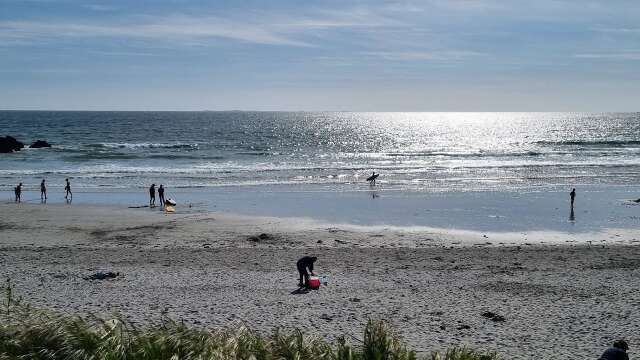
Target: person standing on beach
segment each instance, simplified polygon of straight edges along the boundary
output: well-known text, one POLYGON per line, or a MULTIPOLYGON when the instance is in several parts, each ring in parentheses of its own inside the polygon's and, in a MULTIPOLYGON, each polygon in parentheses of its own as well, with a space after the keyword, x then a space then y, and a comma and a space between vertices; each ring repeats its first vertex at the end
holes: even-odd
POLYGON ((70 182, 68 178, 64 181, 66 181, 65 190, 65 199, 68 199, 73 197, 70 185, 70 182))
POLYGON ((627 355, 628 345, 625 340, 618 340, 613 343, 613 346, 605 351, 597 360, 629 360, 628 353, 627 355))
POLYGON ((574 187, 570 193, 571 208, 573 209, 574 207, 574 202, 576 194, 575 188, 574 187))
POLYGON ((150 188, 149 187, 150 201, 150 207, 154 207, 155 205, 155 198, 156 200, 155 191, 155 184, 152 184, 150 188))
POLYGON ((45 183, 45 179, 43 179, 40 186, 41 194, 41 201, 43 201, 47 199, 46 187, 45 183))
POLYGON ((162 208, 165 205, 164 188, 162 184, 161 183, 158 189, 159 202, 160 202, 162 208))
POLYGON ((301 258, 297 261, 297 267, 299 274, 299 282, 298 287, 309 287, 309 272, 312 276, 315 275, 313 271, 314 262, 317 260, 317 257, 306 256, 301 258), (309 271, 307 273, 307 268, 309 271))
POLYGON ((19 183, 17 187, 16 185, 14 192, 15 192, 15 202, 21 202, 21 201, 22 183, 19 183))

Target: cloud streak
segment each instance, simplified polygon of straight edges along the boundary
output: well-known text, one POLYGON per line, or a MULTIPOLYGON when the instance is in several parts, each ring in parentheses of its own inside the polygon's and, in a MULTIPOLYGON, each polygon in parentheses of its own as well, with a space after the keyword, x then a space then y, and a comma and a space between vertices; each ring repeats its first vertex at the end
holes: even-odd
POLYGON ((124 38, 160 41, 173 41, 188 45, 203 45, 210 44, 216 40, 228 40, 254 44, 281 46, 308 47, 315 45, 303 39, 308 34, 341 29, 361 30, 392 26, 393 22, 370 12, 357 10, 353 11, 320 11, 311 16, 271 16, 267 14, 254 14, 253 18, 245 16, 240 19, 231 17, 213 16, 194 16, 178 15, 155 17, 147 16, 123 21, 98 24, 68 21, 0 21, 0 43, 27 43, 62 38, 124 38))
POLYGON ((396 61, 423 61, 446 62, 458 62, 473 57, 480 57, 487 56, 487 54, 473 51, 455 50, 443 50, 439 51, 376 51, 364 52, 363 55, 382 58, 382 59, 396 61))
POLYGON ((263 24, 245 24, 213 17, 201 18, 179 17, 169 17, 142 24, 107 24, 99 25, 80 23, 54 22, 12 21, 0 22, 0 41, 36 42, 56 38, 102 38, 106 37, 119 38, 130 38, 144 40, 169 41, 187 42, 183 44, 203 44, 212 39, 224 39, 256 44, 299 46, 309 46, 305 42, 297 40, 292 36, 281 33, 263 24))
POLYGON ((580 59, 606 60, 631 60, 633 61, 640 60, 640 51, 633 52, 629 52, 607 53, 591 53, 575 54, 574 57, 580 59))

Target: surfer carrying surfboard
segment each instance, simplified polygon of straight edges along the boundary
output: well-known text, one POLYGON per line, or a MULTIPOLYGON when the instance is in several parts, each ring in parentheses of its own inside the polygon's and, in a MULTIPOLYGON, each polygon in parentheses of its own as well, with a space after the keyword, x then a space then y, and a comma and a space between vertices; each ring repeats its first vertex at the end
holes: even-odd
POLYGON ((370 182, 370 185, 375 185, 377 177, 380 175, 378 174, 376 174, 375 171, 373 171, 371 176, 366 179, 366 181, 370 182))

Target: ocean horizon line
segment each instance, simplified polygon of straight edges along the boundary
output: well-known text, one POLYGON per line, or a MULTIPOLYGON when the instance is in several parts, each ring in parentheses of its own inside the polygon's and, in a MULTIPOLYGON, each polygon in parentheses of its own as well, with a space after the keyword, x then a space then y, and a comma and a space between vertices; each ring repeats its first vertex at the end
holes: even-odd
POLYGON ((553 113, 574 114, 613 114, 618 113, 629 114, 640 113, 640 110, 602 110, 598 111, 588 110, 345 110, 318 110, 302 109, 292 110, 280 109, 276 110, 246 109, 222 109, 218 110, 214 109, 165 109, 161 110, 145 109, 119 109, 115 110, 111 109, 28 109, 20 108, 10 109, 0 108, 0 112, 105 112, 137 113, 154 112, 179 113, 192 113, 203 112, 222 113, 245 112, 249 113, 253 112, 258 113, 413 113, 417 114, 422 113, 454 113, 466 113, 470 114, 477 113, 481 114, 498 113, 508 114, 531 113, 548 114, 553 113))

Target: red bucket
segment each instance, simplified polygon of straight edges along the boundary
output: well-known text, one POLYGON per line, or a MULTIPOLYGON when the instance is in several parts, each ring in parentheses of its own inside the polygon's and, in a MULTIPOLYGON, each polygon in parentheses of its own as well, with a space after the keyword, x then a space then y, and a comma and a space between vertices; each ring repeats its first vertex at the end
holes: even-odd
POLYGON ((319 289, 321 283, 319 278, 317 277, 310 277, 309 280, 309 288, 312 289, 316 290, 319 289))

